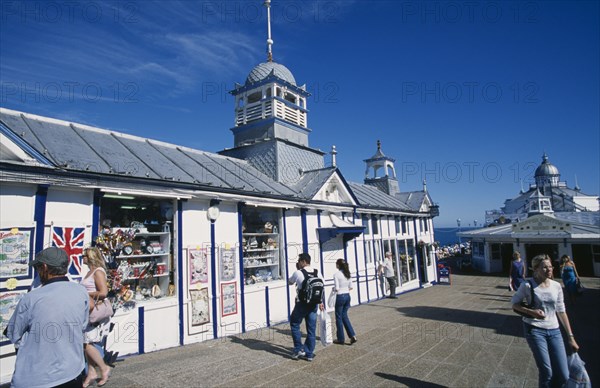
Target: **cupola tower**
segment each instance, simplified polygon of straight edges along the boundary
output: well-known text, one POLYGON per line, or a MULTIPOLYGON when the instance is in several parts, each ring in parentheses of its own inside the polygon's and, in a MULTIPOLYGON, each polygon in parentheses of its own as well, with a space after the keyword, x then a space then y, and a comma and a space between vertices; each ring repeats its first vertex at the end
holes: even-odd
POLYGON ((365 184, 374 186, 386 193, 395 197, 400 191, 398 181, 396 177, 395 169, 394 165, 395 159, 389 157, 384 154, 381 149, 381 141, 377 140, 377 151, 371 158, 364 160, 366 164, 365 180, 364 181, 365 184), (379 174, 380 170, 382 170, 381 177, 379 174), (368 175, 371 171, 371 176, 368 175))
POLYGON ((303 171, 324 168, 324 152, 309 147, 308 136, 311 131, 307 125, 307 100, 310 95, 307 91, 305 85, 299 86, 290 70, 285 66, 273 61, 270 15, 270 0, 265 0, 264 4, 267 10, 267 61, 256 65, 250 72, 243 85, 236 84, 235 89, 229 92, 235 97, 235 112, 234 127, 230 129, 234 135, 234 148, 223 150, 221 154, 247 160, 255 167, 272 178, 283 183, 295 183, 303 171))

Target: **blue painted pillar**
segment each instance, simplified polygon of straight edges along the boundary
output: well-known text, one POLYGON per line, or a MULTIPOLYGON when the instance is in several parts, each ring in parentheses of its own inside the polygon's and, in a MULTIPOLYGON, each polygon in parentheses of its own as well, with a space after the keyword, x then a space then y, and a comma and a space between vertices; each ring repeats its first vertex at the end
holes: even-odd
POLYGON ((44 246, 45 222, 46 212, 46 208, 48 191, 49 185, 39 185, 35 197, 34 220, 36 229, 35 236, 35 253, 43 250, 44 246))

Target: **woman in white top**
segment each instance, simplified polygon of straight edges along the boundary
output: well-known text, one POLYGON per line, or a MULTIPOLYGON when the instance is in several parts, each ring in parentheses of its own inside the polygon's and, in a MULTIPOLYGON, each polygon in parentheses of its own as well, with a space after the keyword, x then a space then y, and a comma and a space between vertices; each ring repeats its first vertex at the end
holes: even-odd
POLYGON ((343 345, 345 341, 344 331, 344 327, 350 339, 350 344, 357 342, 356 336, 354 330, 348 317, 348 310, 350 307, 351 296, 350 298, 350 290, 352 290, 352 281, 348 265, 343 259, 338 259, 336 263, 338 270, 333 276, 334 284, 334 288, 336 295, 335 311, 337 338, 333 343, 343 345))
MULTIPOLYGON (((103 386, 107 382, 110 375, 111 369, 104 361, 100 353, 93 343, 101 342, 103 336, 107 330, 109 323, 109 319, 98 324, 88 324, 84 334, 85 345, 84 350, 88 366, 88 372, 82 387, 86 387, 99 378, 96 368, 99 368, 101 375, 98 381, 98 386, 103 386)), ((89 267, 89 271, 80 283, 86 288, 90 297, 90 312, 94 307, 96 302, 102 301, 107 297, 108 291, 106 268, 102 255, 96 246, 85 249, 83 256, 84 263, 89 267)))
POLYGON ((530 282, 526 281, 522 283, 517 291, 512 297, 513 309, 527 315, 523 317, 523 322, 525 337, 534 356, 539 374, 539 387, 562 386, 568 380, 569 374, 566 351, 559 327, 560 320, 568 336, 568 342, 573 352, 577 352, 579 347, 574 338, 566 312, 561 284, 551 279, 553 269, 551 259, 546 255, 538 255, 532 259, 533 277, 530 282), (520 305, 524 299, 533 307, 529 308, 520 305), (531 293, 531 286, 533 286, 533 301, 529 301, 531 293))

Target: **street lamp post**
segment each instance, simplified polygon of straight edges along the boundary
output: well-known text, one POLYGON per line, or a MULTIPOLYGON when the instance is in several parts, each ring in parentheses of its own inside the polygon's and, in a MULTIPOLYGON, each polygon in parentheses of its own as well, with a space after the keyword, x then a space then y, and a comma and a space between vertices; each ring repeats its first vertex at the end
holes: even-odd
MULTIPOLYGON (((461 219, 459 218, 457 219, 458 233, 462 232, 461 231, 461 219)), ((459 244, 461 244, 461 238, 459 234, 458 237, 459 244)))

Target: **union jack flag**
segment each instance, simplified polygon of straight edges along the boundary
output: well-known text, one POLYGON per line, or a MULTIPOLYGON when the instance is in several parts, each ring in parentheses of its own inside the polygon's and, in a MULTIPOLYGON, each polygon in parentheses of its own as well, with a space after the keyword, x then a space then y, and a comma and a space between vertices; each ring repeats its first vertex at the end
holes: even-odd
POLYGON ((52 226, 52 246, 64 249, 66 251, 69 258, 69 262, 68 273, 73 276, 77 277, 81 275, 82 255, 84 246, 85 228, 81 227, 56 227, 52 226))

